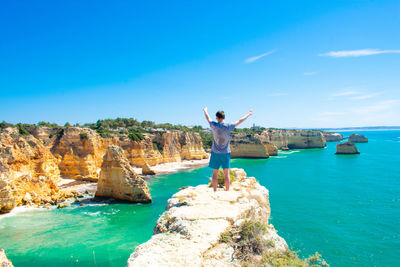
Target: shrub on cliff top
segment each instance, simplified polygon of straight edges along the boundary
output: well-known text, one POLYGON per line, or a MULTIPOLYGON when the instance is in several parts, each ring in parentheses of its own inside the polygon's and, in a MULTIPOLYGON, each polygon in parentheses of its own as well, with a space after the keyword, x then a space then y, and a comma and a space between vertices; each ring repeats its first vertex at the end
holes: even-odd
POLYGON ((24 124, 18 123, 17 126, 18 130, 20 135, 23 136, 30 135, 31 133, 25 128, 30 126, 32 126, 28 124, 24 124))
POLYGON ((58 124, 54 123, 47 122, 41 121, 37 124, 39 126, 48 127, 53 129, 61 127, 58 124))
POLYGON ((6 128, 11 127, 15 127, 13 124, 5 122, 6 121, 2 121, 0 124, 0 131, 6 128))
POLYGON ((129 131, 128 137, 133 141, 139 142, 144 139, 144 137, 140 132, 136 132, 132 131, 130 133, 129 131))
POLYGON ((242 266, 265 266, 266 262, 269 265, 280 267, 286 266, 303 267, 325 267, 330 266, 322 258, 318 252, 304 260, 300 259, 296 253, 288 249, 284 251, 272 250, 270 249, 275 247, 274 241, 264 239, 263 237, 267 232, 267 225, 256 220, 246 220, 239 226, 234 226, 227 232, 221 233, 220 242, 226 243, 234 248, 234 258, 239 259, 242 266))

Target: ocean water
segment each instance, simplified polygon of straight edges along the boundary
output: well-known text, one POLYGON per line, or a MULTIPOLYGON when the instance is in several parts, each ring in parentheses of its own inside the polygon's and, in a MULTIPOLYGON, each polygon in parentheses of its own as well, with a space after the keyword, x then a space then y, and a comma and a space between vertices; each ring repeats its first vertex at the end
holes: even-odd
MULTIPOLYGON (((357 145, 361 155, 334 155, 336 142, 329 142, 326 148, 279 152, 278 156, 267 159, 236 159, 232 161, 232 167, 244 168, 249 176, 255 176, 260 183, 269 189, 272 215, 270 221, 293 250, 299 251, 300 256, 305 257, 317 251, 322 254, 331 266, 400 266, 400 131, 369 131, 360 133, 369 137, 369 143, 357 145)), ((153 199, 153 204, 96 204, 84 206, 74 206, 59 210, 31 210, 17 213, 0 219, 0 247, 4 248, 15 266, 124 266, 134 247, 150 238, 155 224, 160 214, 165 210, 167 199, 182 186, 206 183, 212 172, 207 167, 153 178, 148 181, 153 199)))

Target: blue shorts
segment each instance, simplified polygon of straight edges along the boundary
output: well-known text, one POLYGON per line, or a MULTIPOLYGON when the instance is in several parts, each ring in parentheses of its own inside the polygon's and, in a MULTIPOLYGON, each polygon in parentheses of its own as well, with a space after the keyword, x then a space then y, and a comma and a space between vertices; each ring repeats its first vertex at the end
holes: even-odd
POLYGON ((214 169, 218 169, 221 167, 224 169, 229 168, 230 166, 231 153, 217 153, 211 152, 211 155, 209 163, 209 167, 214 169))

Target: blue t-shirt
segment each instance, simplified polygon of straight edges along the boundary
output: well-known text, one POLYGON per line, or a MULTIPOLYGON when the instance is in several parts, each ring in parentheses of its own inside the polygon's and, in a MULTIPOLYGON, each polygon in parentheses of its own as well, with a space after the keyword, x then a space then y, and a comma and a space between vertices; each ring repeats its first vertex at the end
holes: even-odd
POLYGON ((229 140, 230 142, 230 135, 231 131, 235 128, 235 124, 233 124, 221 123, 212 121, 210 124, 211 130, 213 134, 213 141, 211 149, 212 152, 217 153, 230 153, 229 140))

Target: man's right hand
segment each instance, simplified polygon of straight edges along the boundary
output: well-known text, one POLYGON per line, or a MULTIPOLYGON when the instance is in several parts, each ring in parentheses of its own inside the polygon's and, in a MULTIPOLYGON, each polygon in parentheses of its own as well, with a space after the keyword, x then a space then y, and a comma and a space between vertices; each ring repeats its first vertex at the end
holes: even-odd
POLYGON ((208 109, 207 107, 204 107, 203 110, 206 114, 208 109))

